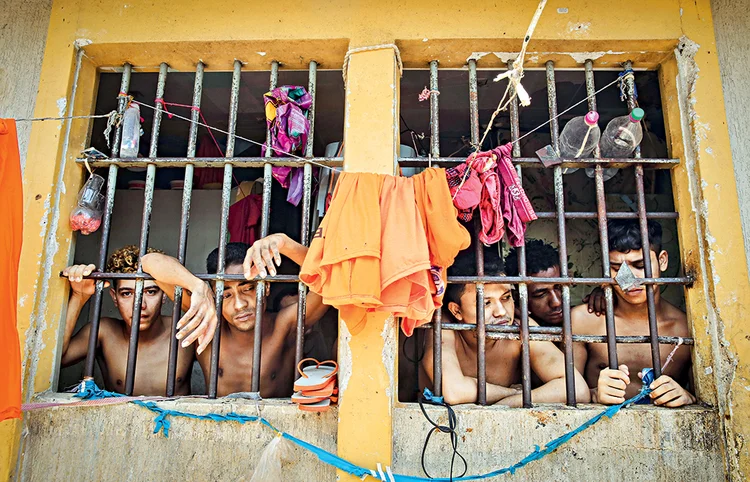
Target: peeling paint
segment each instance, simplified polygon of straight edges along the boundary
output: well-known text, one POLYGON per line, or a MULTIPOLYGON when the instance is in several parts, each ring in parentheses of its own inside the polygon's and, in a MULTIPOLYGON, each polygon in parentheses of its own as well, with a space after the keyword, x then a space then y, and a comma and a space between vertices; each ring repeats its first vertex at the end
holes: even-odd
POLYGON ((470 60, 474 60, 477 61, 481 59, 483 57, 490 54, 490 52, 472 52, 472 53, 466 60, 467 64, 470 60))
POLYGON ((562 8, 558 8, 557 11, 558 14, 566 14, 569 12, 568 8, 564 7, 560 7, 562 8))
POLYGON ((79 49, 92 44, 92 40, 85 38, 80 38, 75 40, 74 45, 77 49, 79 49))
MULTIPOLYGON (((395 358, 398 351, 397 334, 397 323, 393 316, 389 316, 385 321, 381 336, 384 341, 382 352, 382 360, 388 376, 389 382, 386 391, 386 395, 390 400, 394 395, 393 391, 396 387, 395 376, 395 358)), ((392 404, 388 403, 389 411, 392 411, 392 404)))
POLYGON ((24 307, 27 299, 28 299, 28 295, 22 295, 18 300, 18 304, 20 307, 24 307))
POLYGON ((498 59, 505 63, 516 60, 518 56, 518 52, 492 52, 498 59))
POLYGON ((67 104, 67 100, 64 96, 56 101, 56 104, 58 108, 58 116, 61 117, 65 116, 67 104))
POLYGON ((596 60, 608 54, 612 53, 611 51, 607 52, 602 51, 598 52, 590 52, 570 53, 569 55, 578 63, 583 64, 587 60, 596 60))
POLYGON ((591 26, 591 22, 580 22, 582 23, 574 22, 569 22, 567 26, 567 32, 578 35, 588 35, 588 31, 591 26))
POLYGON ((353 359, 350 344, 352 336, 345 321, 340 318, 339 327, 338 364, 339 364, 339 404, 342 404, 352 372, 353 359))
POLYGON ((259 55, 262 56, 266 56, 266 52, 255 52, 259 55))

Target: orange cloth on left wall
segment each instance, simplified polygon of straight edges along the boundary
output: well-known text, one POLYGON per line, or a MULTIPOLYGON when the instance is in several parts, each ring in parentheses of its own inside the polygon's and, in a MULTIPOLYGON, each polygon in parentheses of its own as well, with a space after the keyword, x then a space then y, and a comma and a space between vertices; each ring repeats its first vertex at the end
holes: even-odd
POLYGON ((3 208, 4 227, 0 232, 0 421, 12 418, 21 418, 21 363, 16 311, 17 303, 18 272, 22 240, 22 180, 16 126, 13 119, 0 119, 0 204, 3 208))

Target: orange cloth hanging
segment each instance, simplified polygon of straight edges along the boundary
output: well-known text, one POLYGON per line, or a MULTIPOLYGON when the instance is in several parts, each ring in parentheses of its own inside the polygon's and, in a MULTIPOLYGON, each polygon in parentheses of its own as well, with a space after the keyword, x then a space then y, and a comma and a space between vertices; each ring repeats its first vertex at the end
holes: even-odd
POLYGON ((21 418, 21 362, 16 313, 19 263, 22 240, 22 179, 15 121, 11 119, 0 119, 0 204, 3 208, 4 227, 0 232, 0 421, 12 418, 21 418))

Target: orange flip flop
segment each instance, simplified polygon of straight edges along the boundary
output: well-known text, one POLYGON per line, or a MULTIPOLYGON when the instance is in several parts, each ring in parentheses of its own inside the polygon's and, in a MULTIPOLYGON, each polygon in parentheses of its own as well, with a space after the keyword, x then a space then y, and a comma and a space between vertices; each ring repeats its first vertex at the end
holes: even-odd
POLYGON ((330 399, 326 398, 325 400, 312 404, 302 404, 298 405, 300 409, 304 411, 315 412, 323 412, 327 411, 330 407, 331 403, 330 399))
POLYGON ((329 398, 329 396, 314 396, 306 395, 301 392, 295 392, 291 398, 292 402, 305 405, 310 404, 314 404, 320 402, 329 398))
POLYGON ((337 392, 336 383, 336 378, 331 378, 329 383, 322 388, 313 390, 303 390, 299 392, 306 396, 321 396, 328 397, 337 392))
POLYGON ((334 361, 329 361, 321 362, 313 358, 308 358, 300 361, 297 367, 297 369, 301 376, 294 384, 294 390, 297 391, 307 392, 326 388, 336 382, 334 377, 338 370, 338 364, 334 361), (307 361, 312 361, 316 362, 316 366, 307 366, 304 370, 300 367, 307 361), (333 369, 328 366, 320 366, 324 364, 333 364, 333 369))

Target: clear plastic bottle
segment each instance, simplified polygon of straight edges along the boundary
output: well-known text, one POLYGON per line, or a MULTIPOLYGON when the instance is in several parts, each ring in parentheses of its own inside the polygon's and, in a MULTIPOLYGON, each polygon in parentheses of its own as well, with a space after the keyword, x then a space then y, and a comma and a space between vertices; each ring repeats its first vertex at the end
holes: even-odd
POLYGON ((643 136, 642 128, 640 122, 643 118, 645 114, 641 108, 635 108, 629 115, 617 117, 610 121, 601 137, 600 145, 602 158, 629 158, 641 141, 643 136))
MULTIPOLYGON (((597 112, 590 111, 584 116, 575 117, 569 121, 564 127, 560 135, 559 142, 559 153, 561 158, 576 159, 590 157, 598 143, 600 138, 600 130, 598 126, 598 122, 599 116, 597 112)), ((577 171, 577 168, 563 168, 563 175, 577 171)))
POLYGON ((138 105, 132 103, 126 110, 123 116, 123 122, 120 152, 120 158, 137 158, 139 151, 139 142, 141 133, 140 118, 140 110, 138 105))

